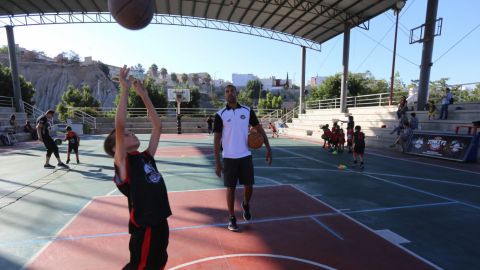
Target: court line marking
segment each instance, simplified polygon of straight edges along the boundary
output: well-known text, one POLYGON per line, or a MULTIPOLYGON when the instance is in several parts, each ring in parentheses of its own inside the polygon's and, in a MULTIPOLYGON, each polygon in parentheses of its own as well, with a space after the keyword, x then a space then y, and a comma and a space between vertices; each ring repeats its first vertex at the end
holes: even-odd
MULTIPOLYGON (((430 207, 457 204, 454 202, 446 202, 444 203, 439 203, 423 204, 404 206, 384 208, 378 208, 361 210, 357 210, 341 212, 339 210, 332 208, 335 211, 320 214, 302 215, 285 217, 269 218, 252 220, 247 222, 245 220, 237 223, 243 225, 246 224, 252 224, 272 222, 287 221, 301 219, 305 219, 334 216, 343 216, 350 217, 345 215, 350 213, 377 212, 389 211, 401 209, 430 207)), ((83 239, 89 239, 105 237, 110 237, 128 235, 128 232, 104 233, 89 235, 83 235, 64 237, 57 237, 60 232, 53 236, 45 236, 34 239, 19 241, 0 243, 0 247, 14 247, 29 244, 38 244, 51 241, 53 242, 58 241, 73 241, 83 239)), ((217 227, 226 227, 229 223, 214 223, 210 224, 205 224, 172 228, 169 231, 179 231, 193 229, 197 229, 217 227)), ((320 200, 316 200, 329 207, 332 207, 320 200)), ((60 229, 64 231, 64 228, 60 229)))
POLYGON ((351 214, 352 213, 359 213, 378 212, 389 211, 393 210, 406 209, 412 209, 426 207, 447 205, 458 204, 458 202, 452 202, 448 201, 446 202, 433 203, 421 204, 409 205, 401 206, 387 207, 368 209, 359 210, 343 209, 339 209, 338 211, 345 213, 351 214))
MULTIPOLYGON (((405 158, 401 158, 393 157, 377 153, 378 152, 373 151, 369 150, 371 151, 367 151, 367 153, 375 156, 384 157, 386 158, 398 160, 420 164, 429 165, 434 167, 438 167, 452 170, 470 173, 480 175, 480 172, 475 172, 456 168, 435 164, 424 162, 417 161, 405 158)), ((301 137, 299 137, 295 139, 305 142, 316 145, 321 145, 322 143, 321 142, 311 141, 305 139, 301 137)))
POLYGON ((45 240, 48 242, 40 249, 22 266, 21 270, 25 270, 28 268, 25 268, 36 260, 38 256, 44 252, 55 240, 61 232, 65 230, 76 218, 78 216, 90 205, 93 200, 90 200, 83 206, 79 212, 72 216, 70 220, 59 230, 57 232, 54 236, 56 237, 50 240, 45 240))
MULTIPOLYGON (((317 198, 312 196, 306 192, 292 185, 293 189, 294 188, 315 200, 331 208, 340 215, 341 215, 359 225, 365 229, 376 235, 376 236, 380 238, 382 237, 377 234, 376 234, 374 230, 360 222, 349 216, 339 211, 327 203, 322 201, 317 198)), ((417 254, 404 247, 400 245, 389 242, 386 240, 382 238, 385 242, 386 241, 391 244, 396 246, 411 255, 431 266, 435 268, 436 269, 444 269, 440 267, 431 262, 417 254)))
POLYGON ((435 194, 431 192, 426 191, 412 187, 398 183, 385 179, 371 175, 367 173, 363 173, 363 175, 365 175, 374 179, 388 183, 407 189, 421 193, 428 195, 446 200, 451 202, 455 202, 475 209, 480 210, 480 207, 475 205, 460 201, 444 196, 435 194))
POLYGON ((392 157, 385 155, 369 151, 368 150, 368 154, 370 154, 376 156, 399 160, 409 162, 437 167, 453 170, 458 171, 475 174, 480 175, 480 172, 469 171, 467 170, 455 168, 450 167, 436 164, 432 164, 430 163, 417 161, 404 158, 400 158, 392 157))
MULTIPOLYGON (((389 176, 401 178, 412 179, 424 181, 428 181, 441 183, 454 185, 467 186, 469 187, 480 188, 480 185, 470 184, 461 182, 457 182, 428 178, 419 177, 404 175, 395 174, 377 173, 367 172, 367 174, 383 176, 389 176)), ((328 171, 342 173, 357 173, 356 171, 350 170, 327 169, 313 168, 291 167, 280 167, 256 166, 255 169, 288 169, 292 170, 313 171, 328 171)))
MULTIPOLYGON (((446 196, 438 195, 434 193, 412 187, 398 183, 375 176, 368 173, 363 172, 356 172, 356 173, 381 181, 394 185, 407 189, 439 198, 449 201, 458 203, 475 209, 480 210, 480 207, 464 202, 447 197, 446 196)), ((294 152, 289 150, 283 149, 278 149, 282 151, 288 152, 294 155, 306 157, 304 158, 315 161, 332 166, 331 164, 323 161, 294 152)))
POLYGON ((266 257, 282 259, 290 260, 312 265, 323 269, 330 270, 335 270, 337 269, 330 266, 313 261, 301 258, 290 256, 281 255, 273 254, 251 253, 244 253, 242 254, 231 254, 218 256, 208 257, 200 259, 169 268, 169 270, 177 270, 189 266, 199 263, 213 260, 230 258, 237 257, 266 257))
POLYGON ((342 237, 331 228, 329 227, 318 219, 319 218, 313 217, 311 217, 312 220, 318 224, 324 229, 333 235, 337 238, 343 241, 345 239, 342 237))

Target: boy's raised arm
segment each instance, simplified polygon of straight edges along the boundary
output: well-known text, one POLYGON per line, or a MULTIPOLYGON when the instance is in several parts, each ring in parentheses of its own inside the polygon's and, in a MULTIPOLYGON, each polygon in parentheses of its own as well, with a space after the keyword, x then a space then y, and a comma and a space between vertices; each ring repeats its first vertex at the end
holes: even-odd
POLYGON ((152 130, 148 147, 146 151, 152 156, 154 156, 156 152, 158 146, 159 140, 161 133, 161 122, 153 105, 149 97, 148 93, 145 89, 143 85, 138 79, 133 82, 133 86, 137 95, 141 98, 144 103, 148 113, 150 120, 152 124, 152 130))
POLYGON ((124 144, 125 125, 127 112, 129 86, 129 82, 127 78, 129 72, 129 68, 124 65, 120 70, 119 78, 120 84, 120 99, 117 108, 115 119, 115 157, 115 163, 120 170, 120 175, 122 180, 126 175, 125 160, 126 156, 126 152, 124 144))

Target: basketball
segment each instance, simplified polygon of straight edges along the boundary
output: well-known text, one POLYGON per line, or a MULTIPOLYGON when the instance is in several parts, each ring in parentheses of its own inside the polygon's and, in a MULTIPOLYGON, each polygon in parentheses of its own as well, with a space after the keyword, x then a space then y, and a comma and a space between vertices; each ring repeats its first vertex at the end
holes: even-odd
POLYGON ((155 10, 154 0, 108 0, 108 8, 111 14, 117 22, 117 23, 126 28, 132 30, 137 30, 141 29, 145 27, 149 24, 153 17, 155 10))
POLYGON ((259 133, 257 132, 253 132, 253 131, 249 133, 248 138, 248 146, 253 149, 257 149, 263 146, 264 140, 263 136, 259 133))
POLYGON ((60 139, 55 139, 56 146, 57 145, 61 145, 62 144, 62 140, 60 139))

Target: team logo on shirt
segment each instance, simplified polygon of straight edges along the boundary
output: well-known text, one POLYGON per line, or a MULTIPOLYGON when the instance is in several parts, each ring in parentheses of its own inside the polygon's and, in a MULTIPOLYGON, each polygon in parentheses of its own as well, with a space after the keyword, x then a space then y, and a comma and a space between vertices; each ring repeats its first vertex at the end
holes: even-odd
POLYGON ((246 118, 246 116, 245 115, 241 115, 240 117, 242 120, 246 118))
POLYGON ((162 177, 161 177, 160 173, 156 171, 154 167, 149 163, 145 163, 144 168, 144 170, 146 177, 148 183, 152 183, 155 184, 159 182, 162 177))
POLYGON ((463 149, 463 145, 460 141, 456 140, 453 140, 451 143, 450 147, 451 151, 455 153, 463 149))
POLYGON ((423 138, 418 138, 418 139, 414 141, 414 146, 417 150, 418 149, 422 148, 424 141, 423 143, 423 138))

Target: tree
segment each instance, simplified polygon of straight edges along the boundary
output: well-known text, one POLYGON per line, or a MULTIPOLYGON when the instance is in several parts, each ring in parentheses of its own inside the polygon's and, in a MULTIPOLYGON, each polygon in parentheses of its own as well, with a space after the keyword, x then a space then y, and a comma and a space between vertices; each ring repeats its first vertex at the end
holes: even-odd
POLYGON ((237 101, 241 104, 251 107, 253 105, 253 101, 252 97, 253 95, 253 91, 252 89, 248 89, 246 88, 238 93, 237 97, 237 101))
POLYGON ((160 73, 162 77, 162 79, 164 79, 165 81, 166 77, 167 73, 168 75, 167 69, 162 67, 160 71, 160 73))
POLYGON ((0 47, 0 53, 3 54, 8 54, 8 46, 4 45, 5 46, 0 47))
MULTIPOLYGON (((164 108, 168 106, 167 98, 164 93, 165 93, 165 85, 156 83, 155 79, 147 77, 144 82, 144 87, 148 94, 151 100, 154 107, 159 108, 164 108)), ((132 108, 146 108, 141 98, 137 95, 132 87, 129 90, 128 102, 128 106, 132 108)), ((120 98, 120 93, 116 97, 115 103, 117 106, 120 98)))
POLYGON ((349 76, 347 84, 349 96, 353 96, 369 94, 370 90, 366 87, 368 82, 364 74, 358 73, 349 73, 349 76))
POLYGON ((100 70, 104 73, 107 78, 110 78, 110 70, 108 66, 109 65, 107 65, 100 61, 98 61, 98 66, 100 70))
POLYGON ((258 105, 259 109, 280 109, 282 105, 283 101, 282 97, 279 95, 271 95, 273 94, 269 92, 266 94, 266 98, 260 100, 258 105))
POLYGON ((183 103, 182 102, 181 107, 188 108, 197 108, 199 107, 199 103, 201 96, 198 87, 194 87, 190 89, 190 98, 191 98, 190 102, 183 103))
POLYGON ((171 80, 176 84, 178 84, 178 78, 176 73, 171 73, 171 80))
POLYGON ((156 77, 154 78, 158 77, 158 66, 156 64, 152 64, 150 68, 149 67, 149 72, 151 76, 156 77))
POLYGON ((183 84, 186 84, 188 81, 188 75, 185 73, 184 72, 181 76, 181 80, 183 84))
MULTIPOLYGON (((12 80, 11 69, 7 67, 0 64, 0 96, 14 97, 13 84, 12 80)), ((34 104, 32 98, 35 93, 35 89, 32 83, 26 80, 23 76, 19 76, 21 93, 22 97, 22 100, 33 105, 34 104)))
POLYGON ((61 103, 57 105, 57 110, 59 114, 59 118, 65 121, 69 117, 73 117, 73 115, 69 114, 68 109, 70 107, 76 107, 85 108, 81 111, 83 111, 93 116, 97 116, 99 109, 100 105, 99 101, 94 98, 88 85, 84 85, 80 88, 76 88, 72 85, 68 85, 67 90, 63 94, 61 98, 61 103))
POLYGON ((210 85, 211 81, 212 83, 212 79, 210 75, 211 74, 207 74, 203 79, 203 80, 206 84, 210 85))
POLYGON ((145 70, 141 64, 140 63, 135 66, 131 67, 130 66, 130 70, 137 72, 141 74, 144 74, 145 72, 145 70))
POLYGON ((327 99, 331 98, 338 97, 340 96, 341 84, 341 76, 339 73, 332 76, 327 77, 323 82, 323 83, 316 87, 312 88, 310 95, 308 96, 308 100, 316 100, 327 99))
POLYGON ((194 73, 192 76, 192 80, 195 85, 198 85, 199 83, 199 78, 198 74, 194 73))
POLYGON ((243 92, 247 91, 248 95, 248 98, 251 99, 251 102, 253 105, 254 101, 258 101, 260 98, 260 92, 262 88, 262 85, 259 80, 250 80, 252 81, 248 81, 245 90, 241 91, 243 92))

